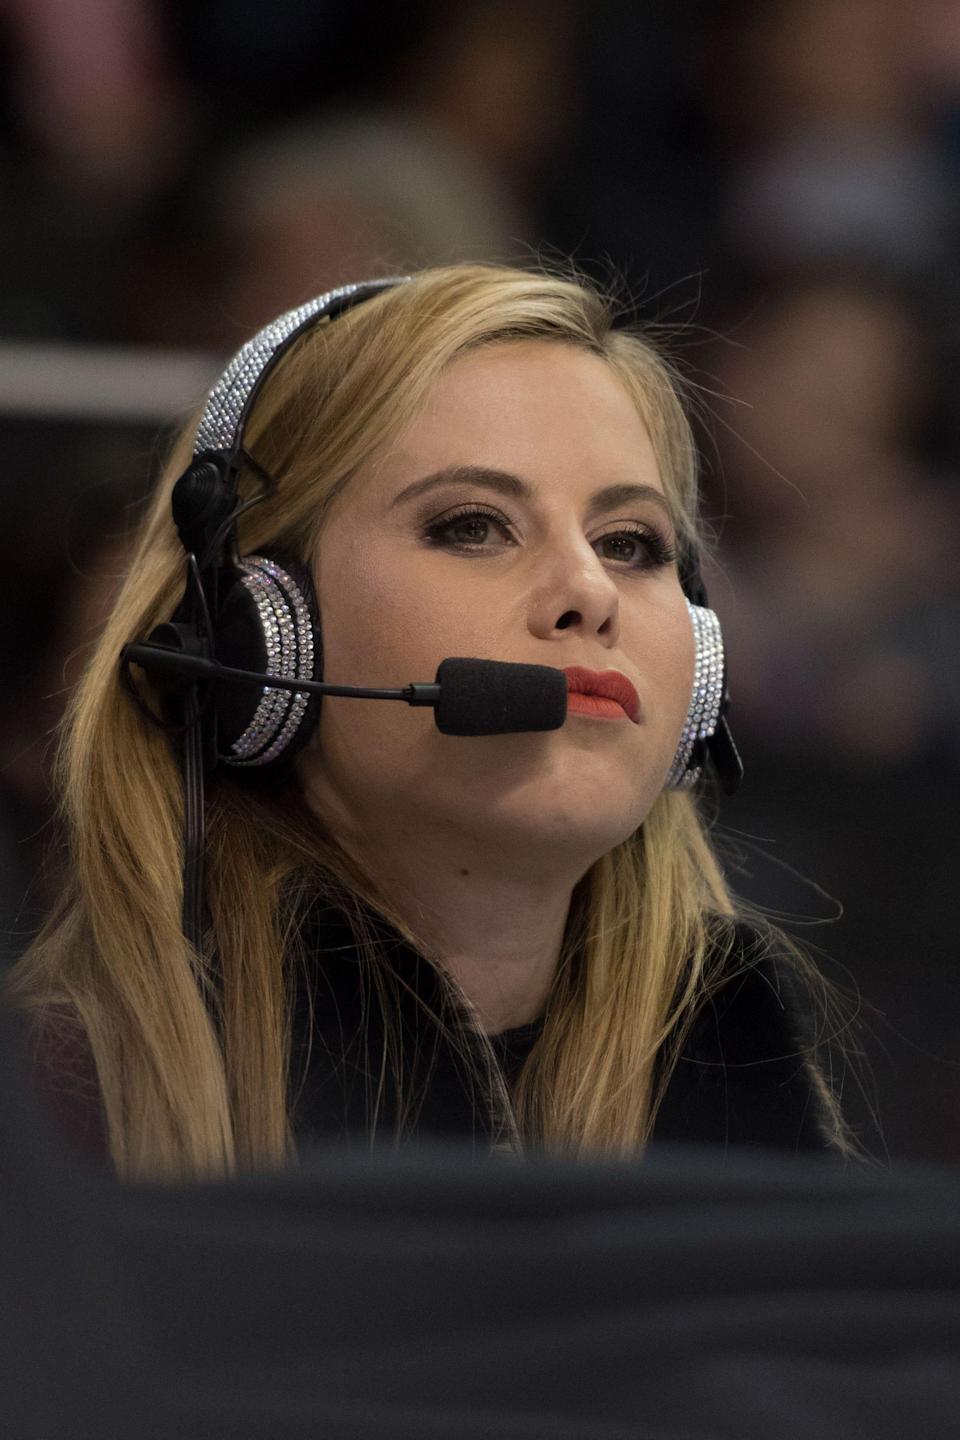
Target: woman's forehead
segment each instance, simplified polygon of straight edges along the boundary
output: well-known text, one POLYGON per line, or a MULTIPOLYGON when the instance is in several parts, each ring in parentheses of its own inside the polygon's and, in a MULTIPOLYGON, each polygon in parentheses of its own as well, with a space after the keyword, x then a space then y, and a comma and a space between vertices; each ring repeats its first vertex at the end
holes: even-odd
POLYGON ((659 467, 647 429, 630 394, 603 358, 571 345, 539 340, 517 340, 476 348, 455 359, 431 386, 421 407, 408 423, 363 466, 356 476, 371 499, 390 504, 399 490, 417 476, 446 469, 484 468, 522 474, 535 484, 574 493, 602 484, 643 483, 663 493, 659 467))

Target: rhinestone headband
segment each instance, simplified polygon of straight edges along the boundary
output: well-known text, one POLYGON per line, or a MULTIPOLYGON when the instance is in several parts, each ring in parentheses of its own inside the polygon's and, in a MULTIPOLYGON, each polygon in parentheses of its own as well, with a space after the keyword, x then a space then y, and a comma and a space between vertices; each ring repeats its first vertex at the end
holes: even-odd
POLYGON ((719 719, 724 689, 724 653, 719 620, 714 612, 708 608, 695 605, 686 600, 695 636, 695 667, 691 702, 684 724, 676 754, 666 780, 666 788, 689 789, 700 779, 702 766, 689 766, 696 741, 712 737, 719 719))
POLYGON ((205 450, 232 450, 237 447, 241 438, 242 423, 257 386, 280 351, 293 341, 300 332, 329 312, 338 312, 353 303, 402 282, 409 277, 391 277, 385 279, 348 284, 331 290, 280 316, 264 327, 237 352, 210 393, 198 427, 194 448, 195 457, 205 450))

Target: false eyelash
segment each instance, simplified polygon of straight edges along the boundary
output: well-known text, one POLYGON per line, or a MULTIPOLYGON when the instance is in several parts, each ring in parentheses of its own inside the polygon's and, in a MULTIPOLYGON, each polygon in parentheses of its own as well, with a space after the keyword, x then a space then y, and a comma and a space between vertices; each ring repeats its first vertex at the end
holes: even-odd
MULTIPOLYGON (((671 543, 655 528, 637 524, 629 524, 597 538, 601 540, 625 534, 641 539, 644 543, 650 562, 649 566, 633 565, 627 567, 635 569, 664 567, 677 562, 677 552, 671 543)), ((458 521, 476 517, 490 520, 509 531, 509 521, 500 511, 480 505, 469 504, 461 506, 423 527, 422 536, 438 546, 442 541, 444 533, 458 521)), ((479 546, 464 545, 460 551, 481 550, 479 546)))
MULTIPOLYGON (((638 536, 645 542, 654 565, 659 566, 667 566, 676 562, 678 558, 677 552, 673 545, 656 529, 645 526, 629 526, 624 530, 609 532, 610 536, 624 533, 638 536)), ((608 538, 602 535, 599 539, 608 538)))

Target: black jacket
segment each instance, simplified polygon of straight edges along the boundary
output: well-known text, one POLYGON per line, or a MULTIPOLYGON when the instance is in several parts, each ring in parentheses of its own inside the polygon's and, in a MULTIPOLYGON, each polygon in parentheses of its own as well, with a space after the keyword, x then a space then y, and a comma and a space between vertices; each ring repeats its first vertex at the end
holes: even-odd
MULTIPOLYGON (((791 960, 774 952, 763 958, 754 930, 740 924, 725 972, 730 976, 697 1013, 666 1090, 655 1125, 654 1140, 684 1140, 731 1145, 767 1146, 793 1152, 828 1149, 832 1123, 808 1059, 813 1028, 809 1003, 791 960)), ((383 1028, 377 1003, 363 1003, 364 977, 349 925, 336 909, 315 909, 307 927, 308 954, 324 957, 311 1007, 305 988, 299 993, 294 1013, 292 1073, 295 1090, 294 1127, 297 1137, 366 1149, 370 1134, 389 1143, 396 1130, 398 1098, 389 1068, 382 1076, 383 1028), (371 1125, 371 1095, 380 1089, 376 1125, 371 1125)), ((436 1011, 443 1003, 433 969, 381 920, 373 926, 401 986, 397 1009, 411 1089, 421 1097, 419 1111, 409 1124, 411 1142, 443 1136, 482 1145, 489 1142, 489 1125, 466 1064, 425 1016, 414 995, 436 1011)), ((516 1076, 540 1033, 540 1021, 491 1037, 509 1082, 516 1076)))

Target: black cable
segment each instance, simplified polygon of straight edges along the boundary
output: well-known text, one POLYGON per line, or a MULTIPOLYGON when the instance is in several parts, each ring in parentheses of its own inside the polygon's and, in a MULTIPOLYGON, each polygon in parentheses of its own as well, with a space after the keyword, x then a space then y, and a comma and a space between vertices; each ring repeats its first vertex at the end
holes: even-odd
MULTIPOLYGON (((258 478, 265 477, 270 483, 270 488, 266 486, 262 491, 243 501, 238 501, 237 505, 214 532, 204 548, 203 554, 199 558, 199 566, 204 569, 218 556, 223 543, 235 528, 237 520, 243 515, 275 493, 276 485, 261 467, 255 466, 258 478)), ((245 461, 251 462, 252 458, 242 451, 245 461)))
POLYGON ((184 802, 183 934, 200 958, 203 954, 203 869, 205 836, 203 739, 197 686, 191 686, 186 695, 184 711, 186 721, 183 756, 184 802))

